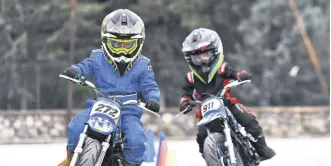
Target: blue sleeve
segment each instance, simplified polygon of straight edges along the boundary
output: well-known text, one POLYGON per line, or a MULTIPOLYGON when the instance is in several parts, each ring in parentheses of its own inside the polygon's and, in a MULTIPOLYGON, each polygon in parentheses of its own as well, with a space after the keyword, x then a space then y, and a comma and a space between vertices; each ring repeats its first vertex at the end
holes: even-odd
POLYGON ((160 91, 158 86, 155 80, 154 73, 152 70, 152 66, 150 61, 149 61, 144 73, 140 76, 139 80, 141 89, 142 91, 143 96, 147 102, 149 100, 154 100, 158 102, 160 101, 160 91))
POLYGON ((94 66, 93 63, 93 58, 91 55, 89 58, 85 58, 82 62, 79 63, 74 65, 75 68, 81 76, 88 77, 92 75, 93 74, 93 70, 94 66))

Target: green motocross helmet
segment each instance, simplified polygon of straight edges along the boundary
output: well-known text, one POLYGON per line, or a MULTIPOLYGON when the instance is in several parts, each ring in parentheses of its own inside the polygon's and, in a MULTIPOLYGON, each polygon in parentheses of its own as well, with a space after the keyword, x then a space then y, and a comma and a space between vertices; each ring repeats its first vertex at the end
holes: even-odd
POLYGON ((186 38, 182 45, 182 51, 188 64, 194 75, 204 83, 209 83, 213 78, 221 66, 223 62, 224 57, 223 52, 223 46, 220 38, 218 34, 214 31, 209 29, 204 28, 200 28, 192 31, 186 38))
POLYGON ((144 23, 138 15, 131 11, 127 9, 119 9, 112 12, 105 17, 102 23, 101 30, 102 48, 109 62, 116 71, 122 76, 131 69, 133 65, 136 61, 141 53, 141 52, 145 37, 145 28, 144 23))

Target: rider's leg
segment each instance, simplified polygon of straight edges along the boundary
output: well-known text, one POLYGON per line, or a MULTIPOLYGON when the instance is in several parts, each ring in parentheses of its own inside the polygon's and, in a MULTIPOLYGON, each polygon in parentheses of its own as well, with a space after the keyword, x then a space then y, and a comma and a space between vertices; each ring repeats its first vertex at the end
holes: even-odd
POLYGON ((228 107, 236 119, 238 123, 245 127, 246 131, 252 135, 257 141, 256 143, 252 142, 252 146, 253 145, 260 156, 262 161, 263 160, 264 160, 272 158, 275 154, 274 150, 267 146, 264 135, 263 136, 263 131, 255 117, 249 109, 245 107, 241 104, 237 103, 238 104, 228 104, 228 107))
POLYGON ((198 130, 197 136, 196 140, 199 146, 199 151, 202 155, 202 157, 204 157, 203 153, 204 149, 204 142, 207 136, 208 136, 207 131, 208 130, 204 127, 199 127, 198 130))
POLYGON ((126 161, 126 166, 133 166, 142 164, 144 159, 144 156, 146 149, 145 143, 147 142, 147 139, 144 132, 143 125, 140 119, 142 114, 142 110, 135 106, 126 106, 122 109, 121 114, 121 126, 124 137, 125 142, 123 151, 126 161))
POLYGON ((67 158, 58 165, 61 166, 69 166, 70 164, 73 153, 74 150, 79 140, 79 136, 81 132, 82 133, 84 129, 84 122, 86 122, 89 118, 90 109, 88 108, 84 110, 83 110, 77 114, 73 120, 69 123, 68 128, 68 133, 67 152, 67 158))

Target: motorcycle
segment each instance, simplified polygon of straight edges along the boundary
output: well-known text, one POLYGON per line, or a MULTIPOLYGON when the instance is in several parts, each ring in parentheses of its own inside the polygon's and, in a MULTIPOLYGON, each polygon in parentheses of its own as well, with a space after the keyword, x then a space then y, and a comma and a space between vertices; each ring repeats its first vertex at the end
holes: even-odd
POLYGON ((96 100, 93 104, 91 108, 89 120, 85 122, 85 126, 83 131, 80 135, 78 143, 76 147, 71 161, 70 166, 123 166, 125 163, 125 158, 123 152, 122 146, 125 141, 122 136, 120 124, 121 124, 120 119, 121 108, 122 106, 135 104, 143 110, 151 113, 158 117, 161 117, 158 114, 146 108, 144 103, 137 100, 130 100, 123 102, 117 100, 115 96, 111 97, 108 96, 97 89, 94 84, 88 81, 83 77, 78 77, 78 79, 74 79, 63 75, 59 75, 59 77, 69 80, 77 84, 80 84, 91 88, 96 95, 96 100))
POLYGON ((260 158, 255 149, 252 145, 250 141, 257 142, 257 140, 251 135, 245 131, 244 127, 237 123, 234 117, 228 108, 224 104, 223 100, 226 90, 230 88, 244 84, 250 82, 250 79, 245 81, 233 81, 225 86, 224 88, 215 95, 209 94, 200 94, 203 95, 208 95, 206 99, 202 101, 196 100, 190 101, 190 105, 184 110, 177 115, 177 117, 192 110, 191 108, 197 105, 201 105, 200 110, 201 108, 202 118, 197 125, 199 127, 206 127, 208 135, 204 142, 204 158, 206 162, 207 166, 257 166, 260 162, 260 158))

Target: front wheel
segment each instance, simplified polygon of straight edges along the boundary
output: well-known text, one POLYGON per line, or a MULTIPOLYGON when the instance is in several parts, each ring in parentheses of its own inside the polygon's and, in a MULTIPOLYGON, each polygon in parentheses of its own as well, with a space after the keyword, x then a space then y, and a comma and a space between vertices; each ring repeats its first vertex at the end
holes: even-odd
POLYGON ((97 162, 101 149, 101 145, 99 141, 95 139, 90 138, 88 137, 85 142, 85 144, 82 152, 79 157, 77 164, 77 166, 94 166, 97 162))
MULTIPOLYGON (((220 133, 210 133, 204 142, 204 156, 207 166, 228 166, 228 164, 224 161, 222 157, 227 149, 224 144, 226 140, 224 135, 220 133)), ((236 147, 234 147, 236 162, 235 166, 244 166, 240 155, 236 147)))

